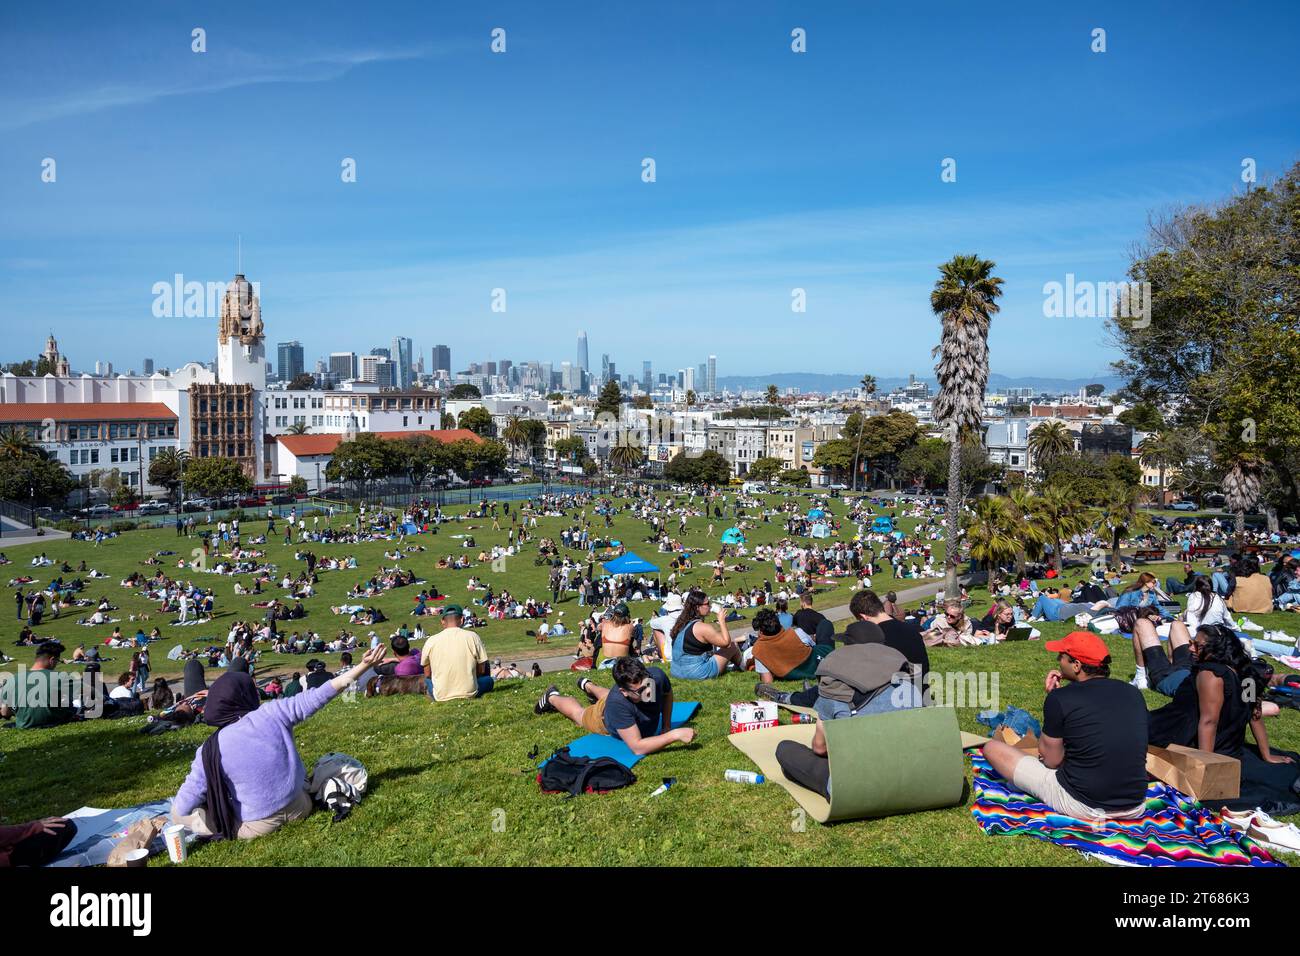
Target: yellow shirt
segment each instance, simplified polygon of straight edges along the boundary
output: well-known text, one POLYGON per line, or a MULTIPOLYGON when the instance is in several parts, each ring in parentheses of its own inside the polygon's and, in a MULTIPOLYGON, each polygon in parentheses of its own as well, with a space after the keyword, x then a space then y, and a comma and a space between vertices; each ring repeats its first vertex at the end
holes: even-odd
POLYGON ((436 701, 474 698, 477 694, 477 666, 488 660, 486 649, 478 635, 463 628, 452 627, 441 630, 427 639, 421 651, 421 665, 429 667, 436 701))

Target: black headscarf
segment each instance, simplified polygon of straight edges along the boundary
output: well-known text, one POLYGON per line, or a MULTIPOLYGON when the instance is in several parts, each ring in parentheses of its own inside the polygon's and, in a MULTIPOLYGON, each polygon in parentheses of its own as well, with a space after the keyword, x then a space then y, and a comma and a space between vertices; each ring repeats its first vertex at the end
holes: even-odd
POLYGON ((206 804, 210 827, 217 839, 235 839, 240 823, 232 794, 221 766, 220 729, 234 723, 259 707, 259 696, 254 681, 248 673, 235 671, 223 675, 214 682, 207 695, 203 717, 204 722, 218 729, 205 742, 201 750, 201 757, 207 785, 206 804))
POLYGON ((233 658, 229 663, 229 668, 230 672, 237 672, 248 673, 248 662, 246 658, 241 655, 233 658))
POLYGON ((197 659, 191 659, 186 662, 184 670, 183 697, 189 697, 199 692, 207 689, 203 664, 197 659))

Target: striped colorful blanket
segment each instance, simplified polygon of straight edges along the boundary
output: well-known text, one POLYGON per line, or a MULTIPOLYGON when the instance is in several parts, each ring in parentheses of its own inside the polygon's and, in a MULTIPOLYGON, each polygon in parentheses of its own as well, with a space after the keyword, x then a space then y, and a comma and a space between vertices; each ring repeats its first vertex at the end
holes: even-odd
POLYGON ((1283 866, 1254 841, 1225 825, 1217 814, 1161 782, 1148 783, 1145 816, 1136 820, 1111 820, 1099 825, 1060 814, 1034 798, 1014 789, 976 752, 972 756, 974 800, 971 813, 986 835, 1022 834, 1065 846, 1116 864, 1146 866, 1283 866))

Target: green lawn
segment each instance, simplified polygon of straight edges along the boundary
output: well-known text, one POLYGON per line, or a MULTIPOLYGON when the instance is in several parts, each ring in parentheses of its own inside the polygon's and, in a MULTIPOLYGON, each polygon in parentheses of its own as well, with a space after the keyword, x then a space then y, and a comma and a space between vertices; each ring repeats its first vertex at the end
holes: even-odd
MULTIPOLYGON (((251 843, 214 844, 194 852, 189 865, 657 864, 710 865, 819 864, 864 865, 1080 865, 1077 853, 1028 839, 983 837, 966 807, 829 826, 796 827, 795 804, 779 787, 733 785, 722 780, 727 768, 753 769, 727 741, 729 702, 752 698, 753 676, 732 674, 708 683, 675 682, 677 698, 702 702, 695 743, 653 755, 637 765, 638 783, 614 794, 570 800, 539 794, 529 753, 535 748, 543 756, 580 733, 559 715, 534 716, 532 706, 545 681, 507 681, 482 700, 434 704, 422 698, 338 699, 296 731, 307 767, 324 752, 341 750, 359 757, 369 769, 372 792, 348 821, 334 826, 323 813, 251 843), (648 797, 664 776, 676 776, 677 785, 661 798, 648 797)), ((87 806, 121 806, 171 796, 182 781, 207 730, 194 727, 154 738, 137 733, 145 718, 86 723, 40 732, 0 731, 0 820, 12 822, 87 806)), ((996 672, 1002 706, 1017 705, 1041 715, 1042 677, 1054 661, 1038 641, 991 647, 931 650, 932 667, 939 672, 996 672)), ((116 580, 151 548, 173 546, 173 534, 149 532, 124 535, 98 551, 75 541, 44 548, 51 556, 87 561, 114 575, 103 592, 126 599, 116 580)), ((335 620, 319 612, 362 576, 357 572, 325 575, 308 623, 329 634, 335 620)), ((545 574, 525 555, 499 576, 516 594, 540 593, 545 574)), ((492 623, 483 633, 490 650, 532 650, 521 625, 492 623)), ((1300 750, 1296 713, 1286 711, 1269 726, 1277 746, 1300 750)), ((1111 639, 1118 677, 1132 676, 1132 653, 1123 639, 1111 639)), ((434 574, 438 586, 456 595, 468 571, 434 574)), ((69 641, 87 631, 65 620, 42 630, 69 641)), ((962 728, 978 732, 976 700, 957 710, 962 728)), ((1257 621, 1296 632, 1296 617, 1264 614, 1257 621)), ((433 549, 412 563, 418 569, 447 549, 446 526, 433 549)), ((633 542, 644 536, 635 523, 619 521, 614 530, 633 542)), ((383 544, 350 549, 374 566, 383 544)), ((844 603, 846 587, 820 596, 822 605, 844 603)), ((399 591, 381 605, 393 611, 410 606, 399 591)), ((564 692, 575 693, 577 675, 561 674, 557 681, 564 692)), ((779 538, 780 525, 767 525, 751 541, 779 538)), ((1067 632, 1069 624, 1038 625, 1047 638, 1067 632)), ((220 579, 219 591, 232 614, 229 579, 220 579)), ((10 558, 26 558, 42 548, 11 548, 10 558)), ((705 522, 696 518, 692 541, 703 542, 705 522)), ((289 563, 278 543, 270 548, 282 567, 289 563)), ((769 569, 761 568, 740 579, 761 580, 769 569)), ((481 529, 474 532, 481 546, 494 538, 481 529)), ((1153 708, 1164 700, 1148 691, 1153 708)))

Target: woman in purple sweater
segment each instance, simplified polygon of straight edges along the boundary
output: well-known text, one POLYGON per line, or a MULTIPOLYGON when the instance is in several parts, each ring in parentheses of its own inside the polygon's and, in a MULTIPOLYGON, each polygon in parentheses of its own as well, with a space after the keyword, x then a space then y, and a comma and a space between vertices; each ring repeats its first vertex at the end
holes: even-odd
POLYGON ((229 672, 211 685, 205 706, 204 722, 218 728, 197 752, 191 771, 172 803, 172 819, 202 837, 249 839, 270 833, 285 823, 305 818, 313 808, 306 786, 308 776, 293 740, 293 727, 317 711, 385 656, 382 647, 370 650, 359 664, 319 687, 288 698, 260 703, 256 687, 248 673, 229 672))

